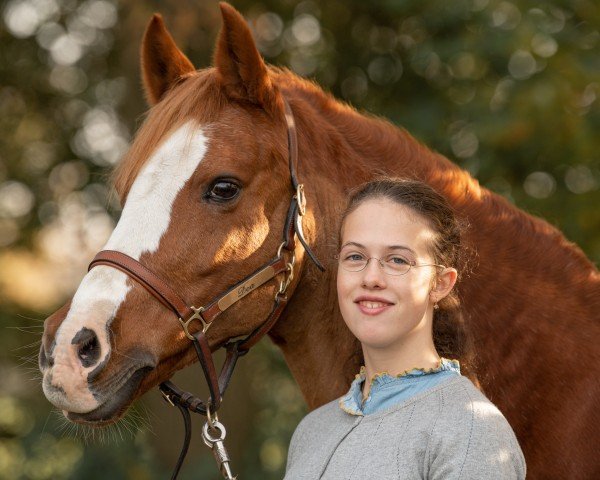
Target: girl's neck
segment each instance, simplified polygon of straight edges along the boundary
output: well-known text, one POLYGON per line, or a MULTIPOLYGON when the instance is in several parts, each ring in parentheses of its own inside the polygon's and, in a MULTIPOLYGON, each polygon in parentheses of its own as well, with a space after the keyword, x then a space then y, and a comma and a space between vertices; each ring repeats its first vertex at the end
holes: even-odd
POLYGON ((394 376, 415 368, 434 368, 439 366, 440 358, 432 342, 425 347, 421 346, 413 348, 408 347, 396 350, 383 350, 371 349, 363 345, 363 352, 365 364, 365 370, 366 378, 363 387, 363 397, 366 398, 370 392, 371 382, 375 374, 384 372, 394 376))

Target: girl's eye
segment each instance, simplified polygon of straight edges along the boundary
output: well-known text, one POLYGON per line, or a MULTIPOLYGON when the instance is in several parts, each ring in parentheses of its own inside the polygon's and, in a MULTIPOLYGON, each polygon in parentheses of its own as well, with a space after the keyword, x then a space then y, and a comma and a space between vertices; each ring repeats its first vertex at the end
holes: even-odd
POLYGON ((232 200, 238 196, 241 188, 238 184, 232 181, 228 180, 216 180, 212 185, 209 191, 207 192, 206 197, 210 200, 218 201, 223 202, 232 200))
POLYGON ((392 257, 388 257, 387 262, 390 263, 394 265, 409 265, 410 261, 403 257, 399 256, 390 256, 392 257))
POLYGON ((362 255, 354 253, 355 254, 349 254, 344 257, 345 262, 346 261, 353 262, 358 262, 363 260, 364 258, 362 255))

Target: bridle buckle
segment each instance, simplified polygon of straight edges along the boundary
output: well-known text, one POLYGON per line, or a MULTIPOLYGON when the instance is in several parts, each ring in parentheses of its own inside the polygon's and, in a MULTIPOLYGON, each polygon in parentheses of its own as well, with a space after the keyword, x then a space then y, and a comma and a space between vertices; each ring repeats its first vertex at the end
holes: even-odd
POLYGON ((298 184, 297 188, 296 189, 296 194, 293 196, 296 198, 298 206, 298 212, 300 216, 304 216, 306 212, 306 198, 303 184, 298 184))
POLYGON ((205 334, 211 324, 205 321, 201 314, 205 310, 203 306, 198 308, 196 307, 192 306, 190 307, 194 312, 187 320, 183 320, 180 316, 178 319, 182 327, 187 338, 193 341, 194 337, 190 334, 189 329, 189 325, 192 321, 197 319, 201 322, 202 326, 202 332, 205 334))

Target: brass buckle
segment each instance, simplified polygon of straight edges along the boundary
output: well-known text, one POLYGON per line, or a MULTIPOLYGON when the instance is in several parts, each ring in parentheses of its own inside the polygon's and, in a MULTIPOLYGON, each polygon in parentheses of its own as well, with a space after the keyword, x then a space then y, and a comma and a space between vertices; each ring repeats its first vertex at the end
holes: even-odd
POLYGON ((283 295, 286 291, 289 285, 293 279, 294 277, 294 270, 293 272, 295 260, 294 258, 291 263, 287 263, 286 266, 286 272, 290 272, 289 273, 285 278, 280 281, 280 285, 278 290, 277 295, 283 295))
POLYGON ((299 215, 304 216, 306 212, 306 197, 304 192, 304 188, 303 184, 299 184, 296 189, 295 199, 296 198, 297 199, 299 215))
POLYGON ((188 329, 190 323, 194 320, 199 320, 202 324, 202 332, 205 334, 211 324, 205 322, 201 315, 204 310, 204 307, 197 308, 193 306, 189 307, 195 312, 188 319, 184 321, 180 316, 178 319, 182 326, 185 334, 189 339, 193 341, 194 337, 190 333, 188 329))
MULTIPOLYGON (((296 259, 295 252, 292 252, 291 258, 290 262, 286 262, 286 270, 284 273, 284 278, 280 282, 279 288, 277 292, 276 291, 276 296, 285 294, 288 287, 292 281, 294 277, 294 270, 296 259)), ((286 243, 284 242, 280 247, 278 251, 278 256, 282 255, 281 254, 281 247, 286 243)))

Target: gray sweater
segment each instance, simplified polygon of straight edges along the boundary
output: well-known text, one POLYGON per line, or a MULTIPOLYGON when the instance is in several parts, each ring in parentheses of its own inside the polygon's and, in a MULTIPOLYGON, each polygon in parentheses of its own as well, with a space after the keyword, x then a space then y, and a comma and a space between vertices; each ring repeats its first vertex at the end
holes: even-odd
POLYGON ((387 410, 364 416, 354 416, 343 411, 335 400, 313 411, 302 420, 293 435, 289 450, 285 480, 411 479, 451 480, 455 479, 500 480, 525 479, 526 468, 523 455, 513 431, 500 411, 464 376, 450 379, 387 410))

